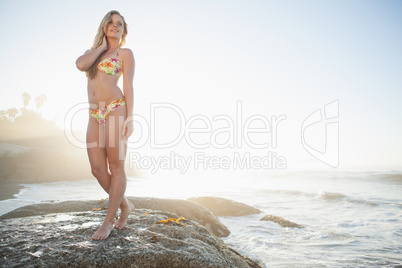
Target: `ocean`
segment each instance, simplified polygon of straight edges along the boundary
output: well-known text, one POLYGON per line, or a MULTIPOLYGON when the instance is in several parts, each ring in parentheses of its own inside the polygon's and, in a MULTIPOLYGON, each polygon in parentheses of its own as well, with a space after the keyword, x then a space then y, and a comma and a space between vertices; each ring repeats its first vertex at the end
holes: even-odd
MULTIPOLYGON (((232 233, 222 240, 234 249, 258 262, 265 267, 395 267, 402 264, 402 171, 378 172, 329 172, 309 171, 291 172, 283 172, 250 174, 244 173, 221 173, 182 175, 157 175, 150 177, 128 178, 127 196, 146 196, 183 199, 200 196, 214 196, 226 198, 251 205, 264 212, 260 214, 238 217, 219 217, 232 233), (275 223, 259 220, 267 214, 278 216, 304 226, 304 228, 285 228, 275 223)), ((0 201, 0 214, 6 213, 16 208, 33 203, 73 200, 93 200, 107 197, 94 178, 81 181, 28 184, 12 199, 0 201)))

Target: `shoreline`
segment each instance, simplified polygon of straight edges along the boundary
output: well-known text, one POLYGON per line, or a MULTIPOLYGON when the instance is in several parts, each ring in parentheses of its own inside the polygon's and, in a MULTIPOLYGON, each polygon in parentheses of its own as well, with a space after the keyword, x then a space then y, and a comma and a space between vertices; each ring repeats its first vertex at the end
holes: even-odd
POLYGON ((5 184, 0 184, 0 201, 2 201, 10 199, 15 199, 15 195, 19 193, 21 189, 25 188, 23 185, 19 184, 3 183, 5 184))

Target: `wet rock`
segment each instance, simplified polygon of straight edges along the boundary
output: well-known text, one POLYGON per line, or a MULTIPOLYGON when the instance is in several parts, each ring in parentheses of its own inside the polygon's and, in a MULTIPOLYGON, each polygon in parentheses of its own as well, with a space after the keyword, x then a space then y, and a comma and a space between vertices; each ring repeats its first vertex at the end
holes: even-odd
POLYGON ((260 267, 259 265, 230 248, 203 226, 194 221, 183 219, 176 224, 156 224, 156 222, 179 217, 173 213, 143 209, 136 209, 129 218, 126 227, 122 230, 113 229, 107 241, 92 241, 91 236, 97 229, 103 220, 106 211, 96 211, 61 213, 0 220, 0 267, 7 267, 139 267, 143 268, 155 267, 260 267))
POLYGON ((188 200, 199 204, 203 206, 212 211, 215 216, 241 216, 261 213, 262 212, 258 209, 248 205, 231 200, 223 198, 217 197, 198 197, 196 198, 189 198, 188 200))
MULTIPOLYGON (((173 213, 198 222, 205 226, 210 231, 217 236, 224 237, 228 236, 230 232, 211 211, 200 205, 186 200, 172 199, 166 199, 142 197, 127 197, 133 203, 136 208, 140 208, 164 211, 173 213)), ((43 203, 35 204, 19 208, 1 216, 0 219, 16 218, 39 215, 45 215, 51 213, 73 212, 84 211, 89 211, 95 208, 105 207, 109 206, 107 200, 102 201, 68 201, 57 203, 43 203)))
POLYGON ((260 219, 262 221, 271 221, 277 223, 282 226, 284 227, 299 228, 304 228, 303 226, 290 221, 284 219, 280 217, 272 215, 267 215, 260 219))

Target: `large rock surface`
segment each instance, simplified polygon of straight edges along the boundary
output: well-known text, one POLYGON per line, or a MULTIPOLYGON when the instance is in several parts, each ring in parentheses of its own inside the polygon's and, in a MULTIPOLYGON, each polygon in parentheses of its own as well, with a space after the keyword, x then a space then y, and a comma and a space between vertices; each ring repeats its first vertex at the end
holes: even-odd
POLYGON ((257 264, 228 247, 218 238, 209 232, 208 229, 194 221, 188 220, 182 220, 175 224, 156 224, 156 222, 171 218, 176 218, 183 215, 166 212, 137 208, 130 216, 126 227, 120 231, 114 229, 106 241, 91 241, 91 235, 97 230, 105 215, 106 211, 92 211, 49 214, 47 215, 4 219, 0 220, 0 267, 139 267, 143 268, 152 267, 220 267, 259 267, 257 264))
POLYGON ((262 212, 260 210, 251 206, 231 200, 223 198, 217 197, 209 197, 205 197, 189 198, 188 200, 199 204, 203 206, 212 211, 215 216, 243 216, 253 214, 258 214, 262 212))
MULTIPOLYGON (((227 237, 231 232, 220 222, 218 218, 211 213, 212 212, 200 205, 186 200, 153 198, 143 197, 127 197, 133 203, 136 208, 140 208, 163 211, 173 213, 198 222, 205 226, 210 231, 214 234, 220 237, 227 237)), ((107 199, 103 201, 68 201, 57 203, 43 203, 35 204, 19 208, 1 216, 0 219, 18 218, 23 217, 39 215, 43 215, 51 213, 59 213, 85 211, 91 210, 97 207, 108 207, 107 199)))

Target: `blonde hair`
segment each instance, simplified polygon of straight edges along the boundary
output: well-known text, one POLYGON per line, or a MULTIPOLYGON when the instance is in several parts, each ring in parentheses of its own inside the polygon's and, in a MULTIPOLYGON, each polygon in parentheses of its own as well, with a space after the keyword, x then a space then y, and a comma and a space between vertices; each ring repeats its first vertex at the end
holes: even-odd
MULTIPOLYGON (((98 28, 98 30, 93 43, 91 50, 93 50, 97 48, 101 45, 103 41, 103 37, 104 37, 107 30, 108 25, 112 20, 112 16, 115 14, 119 15, 122 18, 123 22, 123 33, 120 42, 119 47, 120 47, 124 46, 128 32, 128 26, 124 18, 118 11, 114 10, 113 10, 109 12, 103 17, 103 18, 98 28)), ((87 77, 91 78, 92 79, 96 76, 97 70, 97 66, 100 61, 100 60, 105 52, 104 52, 99 55, 99 56, 95 61, 93 65, 90 67, 86 73, 87 77)))

